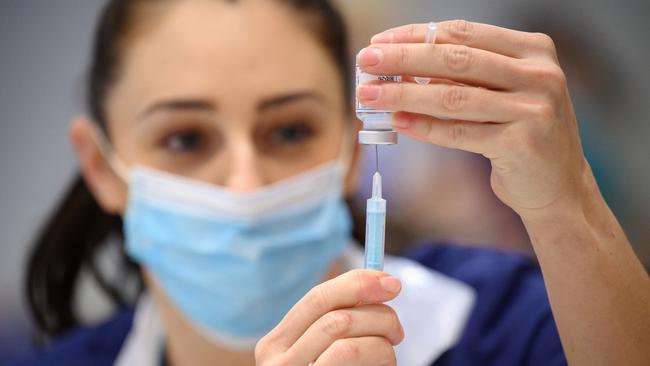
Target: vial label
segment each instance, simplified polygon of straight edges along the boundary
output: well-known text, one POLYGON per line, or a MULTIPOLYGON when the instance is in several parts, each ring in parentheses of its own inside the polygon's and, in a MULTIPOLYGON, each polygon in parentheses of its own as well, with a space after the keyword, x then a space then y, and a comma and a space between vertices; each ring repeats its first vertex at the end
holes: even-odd
MULTIPOLYGON (((357 88, 360 85, 370 81, 376 81, 399 82, 403 81, 401 76, 372 75, 362 71, 359 65, 356 65, 356 84, 357 88)), ((361 120, 363 115, 372 114, 381 114, 392 113, 391 111, 374 109, 363 106, 357 98, 355 105, 357 115, 361 120)))

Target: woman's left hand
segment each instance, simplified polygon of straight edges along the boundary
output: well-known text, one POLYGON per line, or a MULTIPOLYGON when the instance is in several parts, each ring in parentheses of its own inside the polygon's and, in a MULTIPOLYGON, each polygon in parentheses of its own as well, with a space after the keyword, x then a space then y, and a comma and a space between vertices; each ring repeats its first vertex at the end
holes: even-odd
POLYGON ((376 75, 397 75, 427 77, 434 79, 427 86, 411 82, 361 85, 357 90, 357 95, 362 104, 371 108, 401 111, 395 115, 394 126, 400 133, 439 145, 479 153, 490 159, 492 164, 491 185, 498 197, 522 216, 531 215, 553 206, 559 209, 581 197, 593 179, 581 148, 576 119, 564 74, 559 65, 553 41, 545 34, 521 32, 478 23, 457 20, 438 23, 437 44, 423 44, 427 24, 408 25, 385 31, 372 38, 372 44, 358 54, 357 62, 365 72, 376 75))
POLYGON ((466 21, 451 21, 438 24, 438 44, 423 44, 426 25, 411 25, 389 30, 374 37, 372 45, 361 52, 356 61, 369 74, 429 77, 436 79, 429 86, 408 82, 360 86, 357 91, 359 99, 368 107, 402 111, 396 114, 394 124, 399 132, 432 143, 482 154, 492 161, 491 184, 498 197, 522 217, 544 275, 544 280, 568 363, 572 365, 648 365, 650 332, 650 278, 636 256, 616 219, 601 196, 582 151, 575 117, 565 77, 559 65, 553 43, 549 37, 541 34, 520 32, 466 21))

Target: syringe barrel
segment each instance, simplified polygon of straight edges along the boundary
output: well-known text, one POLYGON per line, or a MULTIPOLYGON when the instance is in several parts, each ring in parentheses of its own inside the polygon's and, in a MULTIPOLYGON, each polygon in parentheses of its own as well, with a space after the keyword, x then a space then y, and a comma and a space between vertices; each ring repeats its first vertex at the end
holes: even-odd
POLYGON ((384 255, 385 237, 386 207, 386 200, 379 198, 371 198, 367 200, 366 221, 365 252, 365 269, 383 270, 384 255))

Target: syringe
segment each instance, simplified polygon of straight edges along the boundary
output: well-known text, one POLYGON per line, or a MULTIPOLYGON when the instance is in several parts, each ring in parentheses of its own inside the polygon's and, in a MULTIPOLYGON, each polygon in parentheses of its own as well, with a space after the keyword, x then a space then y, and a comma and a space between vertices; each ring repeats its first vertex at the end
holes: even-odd
POLYGON ((380 172, 376 171, 373 176, 372 185, 372 196, 367 201, 366 231, 365 240, 365 269, 383 270, 384 255, 385 233, 386 209, 386 202, 382 197, 382 185, 380 172))

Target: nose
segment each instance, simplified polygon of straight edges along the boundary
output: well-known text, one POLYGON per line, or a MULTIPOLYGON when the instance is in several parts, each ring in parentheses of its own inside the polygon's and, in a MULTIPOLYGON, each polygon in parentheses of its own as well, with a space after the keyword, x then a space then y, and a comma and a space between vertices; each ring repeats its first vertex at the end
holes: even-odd
POLYGON ((225 182, 225 187, 233 191, 243 192, 255 190, 267 184, 261 173, 260 158, 256 150, 250 141, 249 141, 232 144, 228 152, 230 162, 227 176, 225 182))

